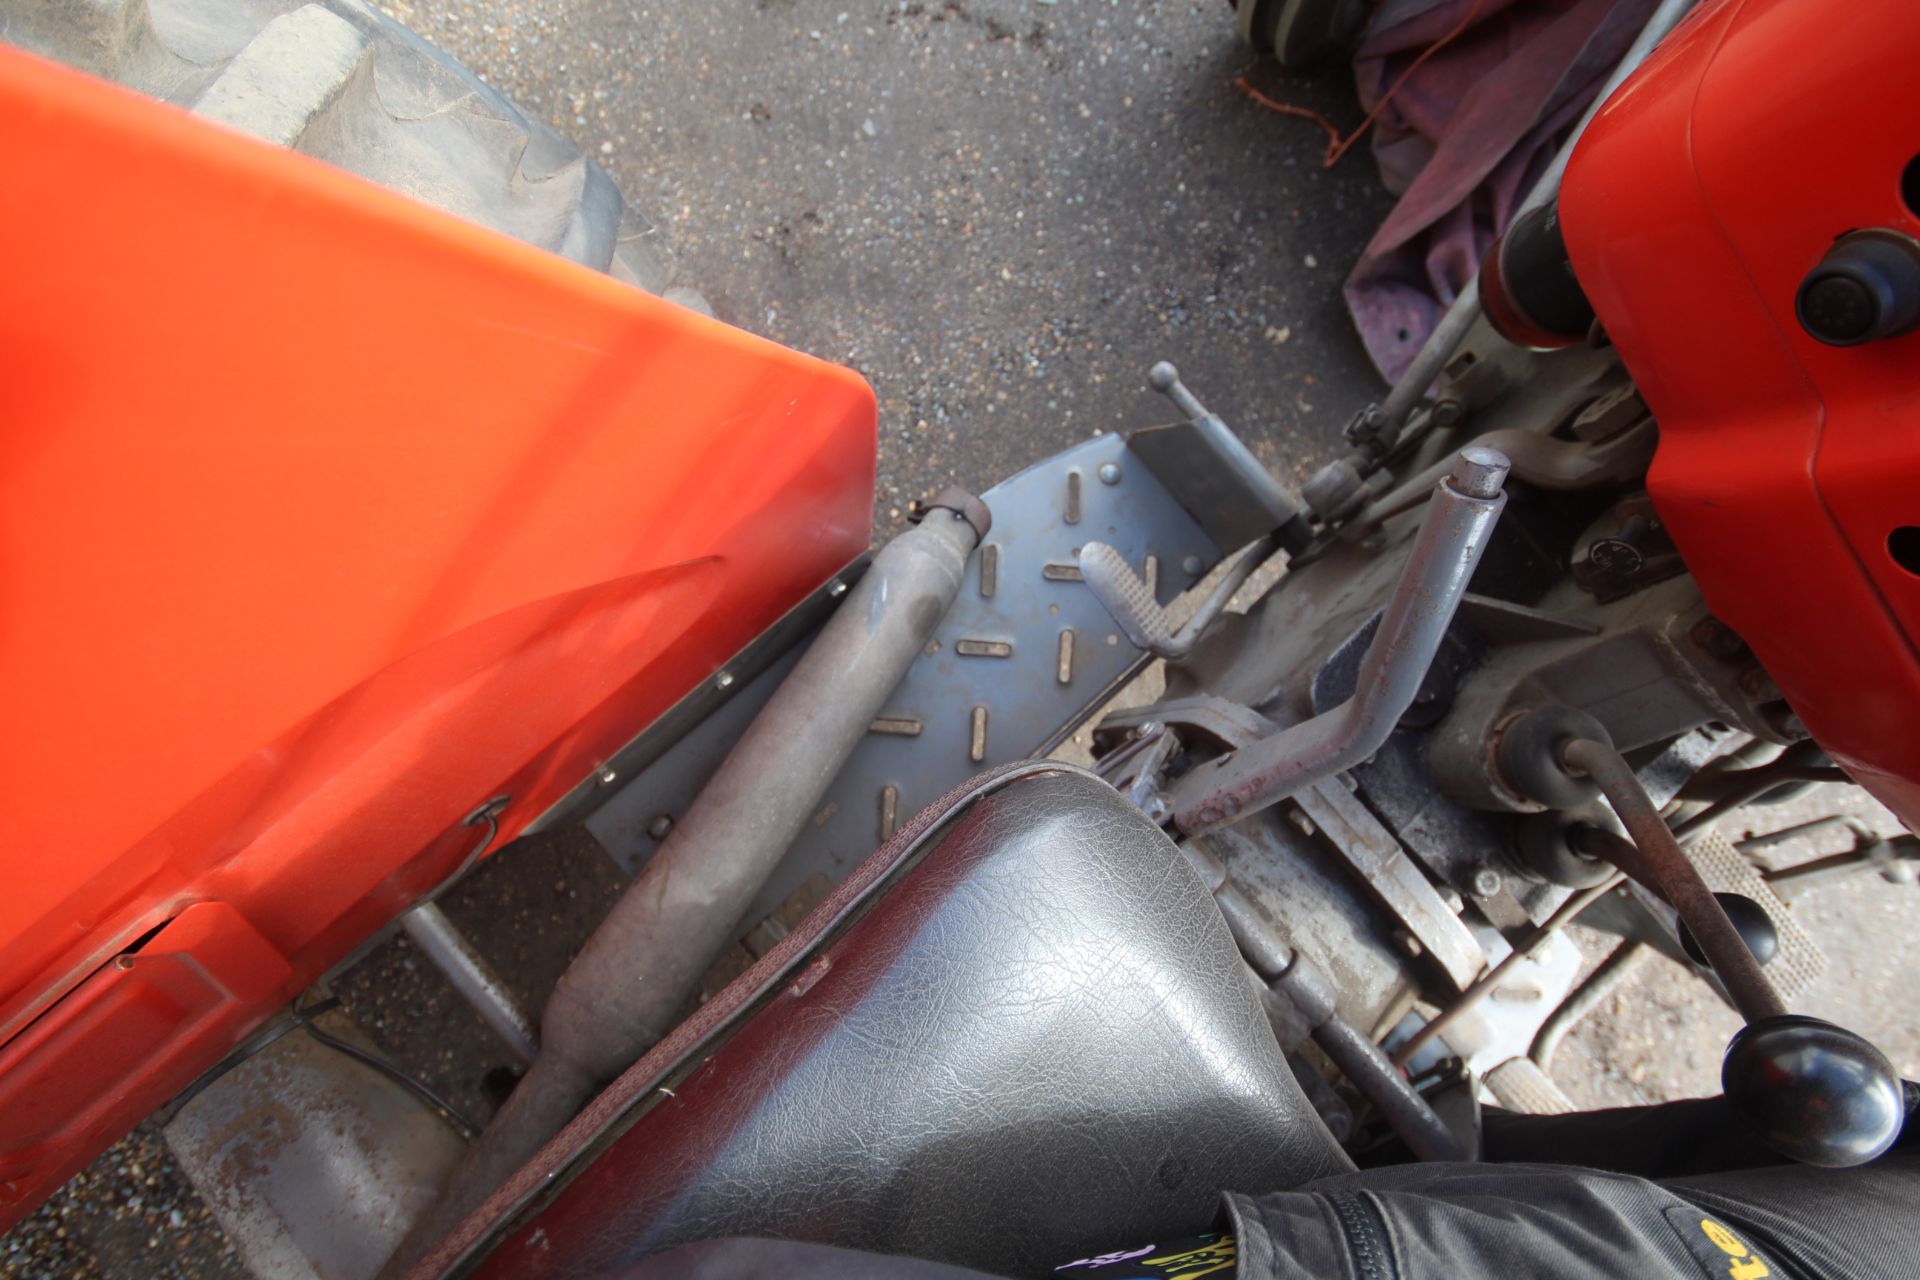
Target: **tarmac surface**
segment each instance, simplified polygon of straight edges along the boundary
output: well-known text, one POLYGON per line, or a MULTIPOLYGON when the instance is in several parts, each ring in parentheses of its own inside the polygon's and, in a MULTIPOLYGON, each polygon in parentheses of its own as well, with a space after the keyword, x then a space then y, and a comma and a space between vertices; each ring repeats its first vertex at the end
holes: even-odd
MULTIPOLYGON (((1173 420, 1176 415, 1143 385, 1146 367, 1166 358, 1283 479, 1296 484, 1332 451, 1345 417, 1380 391, 1338 296, 1341 278, 1390 204, 1362 147, 1329 173, 1320 167, 1321 133, 1256 105, 1234 82, 1244 74, 1267 95, 1319 109, 1347 128, 1359 122, 1347 77, 1290 78, 1241 47, 1225 2, 768 0, 638 5, 609 0, 390 0, 387 7, 595 155, 674 247, 683 279, 704 291, 722 319, 862 371, 882 405, 876 535, 898 528, 908 501, 954 482, 979 489, 1089 434, 1173 420)), ((231 1246, 155 1136, 135 1135, 117 1146, 0 1245, 0 1276, 241 1277, 231 1246)), ((563 833, 488 862, 443 905, 535 1009, 623 882, 586 836, 563 833)), ((1617 1104, 1712 1092, 1732 1017, 1691 974, 1657 960, 1561 1049, 1555 1074, 1580 1103, 1617 1104)), ((1859 880, 1806 894, 1807 921, 1830 952, 1829 977, 1805 1004, 1877 1037, 1908 1075, 1920 1074, 1920 1031, 1895 994, 1920 987, 1920 894, 1859 880)), ((424 961, 398 940, 378 948, 340 984, 344 1004, 367 1035, 475 1117, 488 1114, 505 1086, 499 1047, 424 961)))

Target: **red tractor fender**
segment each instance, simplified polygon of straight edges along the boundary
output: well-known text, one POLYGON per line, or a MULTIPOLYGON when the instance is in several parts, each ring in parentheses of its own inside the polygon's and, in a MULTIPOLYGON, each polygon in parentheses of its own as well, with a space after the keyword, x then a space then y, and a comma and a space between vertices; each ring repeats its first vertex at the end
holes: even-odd
POLYGON ((1697 10, 1602 108, 1571 157, 1559 203, 1565 239, 1577 276, 1660 426, 1648 491, 1712 610, 1747 641, 1812 737, 1910 826, 1920 826, 1920 576, 1897 560, 1888 542, 1920 517, 1920 331, 1848 348, 1824 345, 1803 330, 1794 313, 1798 286, 1842 234, 1868 227, 1920 234, 1920 217, 1901 192, 1920 147, 1914 124, 1912 69, 1920 52, 1920 10, 1906 0, 1865 0, 1839 8, 1806 0, 1719 0, 1697 10))
POLYGON ((540 816, 675 702, 868 547, 875 457, 875 399, 860 378, 287 152, 0 46, 0 236, 13 248, 0 287, 0 674, 8 731, 0 741, 6 893, 0 895, 0 1230, 8 1225, 464 860, 484 833, 462 820, 502 796, 495 848, 540 816))

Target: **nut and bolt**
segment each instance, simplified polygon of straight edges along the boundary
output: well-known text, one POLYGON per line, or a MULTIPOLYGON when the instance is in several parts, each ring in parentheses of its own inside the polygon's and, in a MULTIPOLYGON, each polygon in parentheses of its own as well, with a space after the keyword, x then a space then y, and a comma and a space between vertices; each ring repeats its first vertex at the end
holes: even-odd
POLYGON ((1737 679, 1736 684, 1741 692, 1757 702, 1775 700, 1781 696, 1777 686, 1763 667, 1756 665, 1744 670, 1737 679))
POLYGON ((1112 462, 1108 462, 1101 465, 1098 469, 1097 474, 1102 483, 1111 486, 1118 485, 1122 478, 1121 470, 1118 465, 1112 462))
POLYGON ((674 823, 671 815, 663 813, 653 818, 646 829, 649 837, 656 841, 663 841, 672 830, 674 823))
POLYGON ((1449 430, 1459 425, 1465 420, 1467 413, 1465 404, 1458 399, 1449 397, 1440 400, 1434 404, 1430 416, 1432 425, 1438 430, 1449 430))
POLYGON ((1725 659, 1737 657, 1746 651, 1747 646, 1738 633, 1716 618, 1707 617, 1702 619, 1690 629, 1689 636, 1698 647, 1712 656, 1725 659))
POLYGON ((1500 893, 1504 884, 1503 878, 1499 872, 1489 867, 1482 867, 1475 871, 1472 878, 1472 889, 1475 896, 1483 899, 1490 898, 1500 893))
POLYGON ((1450 886, 1441 889, 1439 895, 1444 906, 1452 913, 1458 914, 1465 909, 1465 901, 1461 894, 1450 886))
POLYGON ((1571 429, 1576 437, 1584 441, 1597 443, 1612 438, 1648 418, 1648 410, 1635 388, 1629 384, 1602 395, 1588 405, 1572 420, 1571 429))
POLYGON ((1785 701, 1781 699, 1763 705, 1757 709, 1768 726, 1778 735, 1789 740, 1796 741, 1810 736, 1803 722, 1785 701))

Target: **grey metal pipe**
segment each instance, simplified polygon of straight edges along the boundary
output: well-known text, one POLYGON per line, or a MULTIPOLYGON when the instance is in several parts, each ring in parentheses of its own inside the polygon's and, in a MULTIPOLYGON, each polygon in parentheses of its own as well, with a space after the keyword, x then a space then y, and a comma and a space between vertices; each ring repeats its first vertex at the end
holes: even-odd
POLYGON ((1359 1090, 1392 1131, 1402 1139, 1418 1159, 1432 1161, 1456 1161, 1468 1158, 1465 1150, 1424 1098, 1407 1082, 1379 1047, 1344 1019, 1334 1017, 1313 1031, 1314 1042, 1359 1090))
POLYGON ((435 902, 428 901, 401 915, 399 925, 408 938, 436 967, 513 1054, 519 1066, 526 1067, 537 1056, 538 1044, 530 1019, 491 968, 435 902))
POLYGON ((668 1032, 699 979, 742 925, 742 916, 815 810, 822 796, 950 607, 960 588, 969 556, 985 532, 985 507, 965 497, 979 529, 959 510, 936 506, 923 523, 890 541, 563 975, 542 1016, 540 1050, 527 1074, 463 1161, 432 1210, 415 1227, 382 1274, 395 1277, 510 1176, 607 1084, 668 1032))
POLYGON ((1269 806, 1374 754, 1411 706, 1503 508, 1507 460, 1497 452, 1470 446, 1461 452, 1450 475, 1440 481, 1360 669, 1354 695, 1339 706, 1190 771, 1174 786, 1170 799, 1178 827, 1189 835, 1208 831, 1269 806))
POLYGON ((1211 892, 1244 958, 1257 976, 1301 1015, 1313 1040, 1368 1101, 1385 1123, 1423 1160, 1462 1160, 1467 1156, 1450 1129, 1372 1041, 1338 1014, 1336 994, 1317 969, 1307 961, 1227 878, 1224 866, 1200 841, 1187 840, 1180 846, 1211 892))
MULTIPOLYGON (((1384 422, 1382 433, 1389 447, 1411 412, 1453 356, 1481 313, 1477 276, 1463 288, 1381 405, 1384 422)), ((1662 0, 1561 147, 1514 214, 1514 218, 1557 197, 1571 153, 1589 124, 1612 94, 1689 11, 1698 0, 1662 0)))

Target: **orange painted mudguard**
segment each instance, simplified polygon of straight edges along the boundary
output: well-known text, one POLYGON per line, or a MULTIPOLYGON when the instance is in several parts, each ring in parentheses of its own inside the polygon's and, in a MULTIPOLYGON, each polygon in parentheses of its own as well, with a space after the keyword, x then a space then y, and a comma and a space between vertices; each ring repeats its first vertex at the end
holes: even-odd
POLYGON ((0 1228, 4 1228, 460 862, 476 838, 461 819, 492 797, 509 796, 498 837, 510 838, 868 544, 874 460, 874 398, 862 379, 286 153, 0 46, 0 236, 9 249, 0 280, 0 786, 0 1228))

